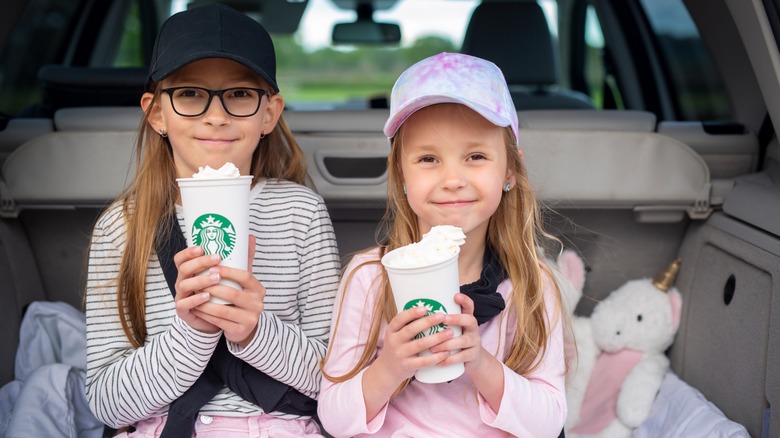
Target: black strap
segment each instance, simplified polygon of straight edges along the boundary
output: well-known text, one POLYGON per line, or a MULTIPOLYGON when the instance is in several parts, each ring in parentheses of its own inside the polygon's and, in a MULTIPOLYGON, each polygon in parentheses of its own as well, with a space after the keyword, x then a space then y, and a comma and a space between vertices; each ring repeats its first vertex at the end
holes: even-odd
MULTIPOLYGON (((272 378, 231 354, 227 348, 226 339, 222 336, 205 370, 192 386, 169 406, 168 416, 161 438, 178 437, 191 437, 199 410, 217 394, 225 385, 242 398, 260 407, 266 412, 278 411, 303 416, 313 416, 316 412, 316 401, 291 387, 272 378)), ((174 255, 186 247, 186 241, 174 213, 170 214, 167 221, 162 222, 155 241, 155 247, 166 281, 175 298, 175 284, 178 273, 173 260, 174 255)))
POLYGON ((497 287, 507 276, 505 271, 499 260, 487 244, 483 258, 483 268, 481 274, 480 279, 472 283, 460 286, 460 292, 465 294, 473 300, 474 304, 474 315, 480 325, 490 320, 504 310, 505 306, 505 302, 501 294, 497 292, 497 287))

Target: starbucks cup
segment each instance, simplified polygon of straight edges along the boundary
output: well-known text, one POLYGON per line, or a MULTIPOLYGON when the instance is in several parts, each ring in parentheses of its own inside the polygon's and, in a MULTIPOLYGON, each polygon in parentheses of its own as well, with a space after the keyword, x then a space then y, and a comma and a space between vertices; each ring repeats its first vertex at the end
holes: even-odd
MULTIPOLYGON (((453 300, 459 289, 458 254, 454 254, 445 260, 425 266, 411 267, 394 267, 392 263, 393 252, 384 255, 381 262, 387 271, 397 308, 399 313, 414 307, 424 307, 429 315, 434 313, 461 314, 461 307, 453 300)), ((460 376, 464 371, 464 363, 458 363, 444 366, 435 365, 418 369, 415 374, 416 380, 426 383, 438 383, 450 381, 460 376)), ((437 333, 449 327, 443 323, 417 334, 418 338, 437 333)), ((462 328, 458 326, 450 326, 456 336, 461 335, 462 328)), ((420 353, 424 356, 432 354, 428 349, 420 353)))
MULTIPOLYGON (((248 243, 249 193, 252 176, 233 177, 187 178, 176 179, 180 189, 185 223, 185 235, 189 246, 197 245, 203 248, 205 254, 218 254, 221 258, 220 265, 246 270, 248 269, 248 243)), ((236 282, 224 279, 220 283, 241 290, 241 286, 236 282)), ((222 304, 230 304, 226 301, 212 296, 211 302, 222 304)))

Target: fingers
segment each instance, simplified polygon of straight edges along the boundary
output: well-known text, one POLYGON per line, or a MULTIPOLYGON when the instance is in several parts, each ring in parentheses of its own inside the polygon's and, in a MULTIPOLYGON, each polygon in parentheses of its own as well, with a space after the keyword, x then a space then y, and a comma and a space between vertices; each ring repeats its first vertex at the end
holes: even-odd
POLYGON ((228 284, 220 283, 215 284, 205 289, 204 292, 208 292, 211 296, 228 302, 235 307, 252 311, 258 314, 263 311, 264 305, 265 289, 258 281, 255 288, 240 290, 228 284))
MULTIPOLYGON (((208 255, 203 255, 192 258, 184 259, 177 267, 180 277, 188 277, 196 275, 206 270, 211 267, 218 265, 221 260, 220 256, 216 254, 212 254, 208 255)), ((176 257, 182 254, 200 247, 192 247, 184 250, 174 257, 174 261, 176 262, 176 257)))
POLYGON ((457 293, 454 298, 455 302, 461 306, 461 313, 463 314, 474 315, 474 302, 469 296, 462 293, 457 293))
MULTIPOLYGON (((206 302, 191 311, 201 319, 223 330, 225 336, 229 341, 238 343, 244 346, 254 337, 260 316, 263 310, 263 302, 256 298, 251 301, 243 301, 239 304, 227 305, 206 302)), ((217 285, 209 289, 216 298, 219 294, 225 297, 244 298, 240 295, 250 295, 245 292, 238 291, 228 286, 217 285)))
POLYGON ((398 314, 392 319, 388 325, 388 331, 397 333, 406 340, 412 339, 419 333, 424 332, 434 326, 442 323, 444 318, 444 314, 434 314, 426 316, 427 310, 421 307, 414 307, 414 308, 406 310, 398 314))
POLYGON ((221 279, 230 280, 240 285, 239 290, 257 292, 262 293, 263 298, 265 295, 265 289, 262 285, 252 273, 242 269, 238 269, 227 266, 220 265, 215 267, 219 274, 221 279))
POLYGON ((437 313, 425 316, 427 312, 424 308, 415 307, 400 313, 394 317, 388 325, 387 331, 389 336, 393 336, 393 341, 401 351, 401 356, 415 355, 430 348, 431 347, 440 343, 452 336, 452 332, 441 331, 444 327, 435 328, 442 325, 444 321, 445 315, 437 313), (422 333, 427 336, 418 336, 422 333))
POLYGON ((253 264, 254 256, 256 249, 256 236, 250 233, 249 236, 248 252, 247 271, 251 272, 253 264))

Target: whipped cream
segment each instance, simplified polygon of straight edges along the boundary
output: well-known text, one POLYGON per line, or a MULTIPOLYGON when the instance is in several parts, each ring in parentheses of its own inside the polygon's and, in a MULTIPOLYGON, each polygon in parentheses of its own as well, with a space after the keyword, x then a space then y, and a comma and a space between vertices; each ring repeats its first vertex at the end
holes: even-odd
POLYGON ((237 178, 241 175, 239 170, 232 162, 228 162, 218 169, 214 169, 209 166, 199 167, 199 171, 191 176, 194 178, 202 179, 219 178, 237 178))
POLYGON ((429 266, 446 260, 459 253, 461 245, 465 242, 466 237, 461 228, 449 225, 433 226, 428 233, 424 234, 420 242, 413 243, 396 249, 386 254, 382 259, 383 265, 393 268, 408 268, 429 266))

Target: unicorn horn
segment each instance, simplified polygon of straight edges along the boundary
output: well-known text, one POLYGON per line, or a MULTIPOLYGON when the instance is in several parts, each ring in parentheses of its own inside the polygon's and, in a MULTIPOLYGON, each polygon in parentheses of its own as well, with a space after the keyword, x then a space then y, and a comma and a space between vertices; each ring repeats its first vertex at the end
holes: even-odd
POLYGON ((667 292, 671 286, 672 286, 679 271, 681 263, 681 259, 677 258, 660 274, 653 280, 652 284, 658 289, 663 292, 667 292))

